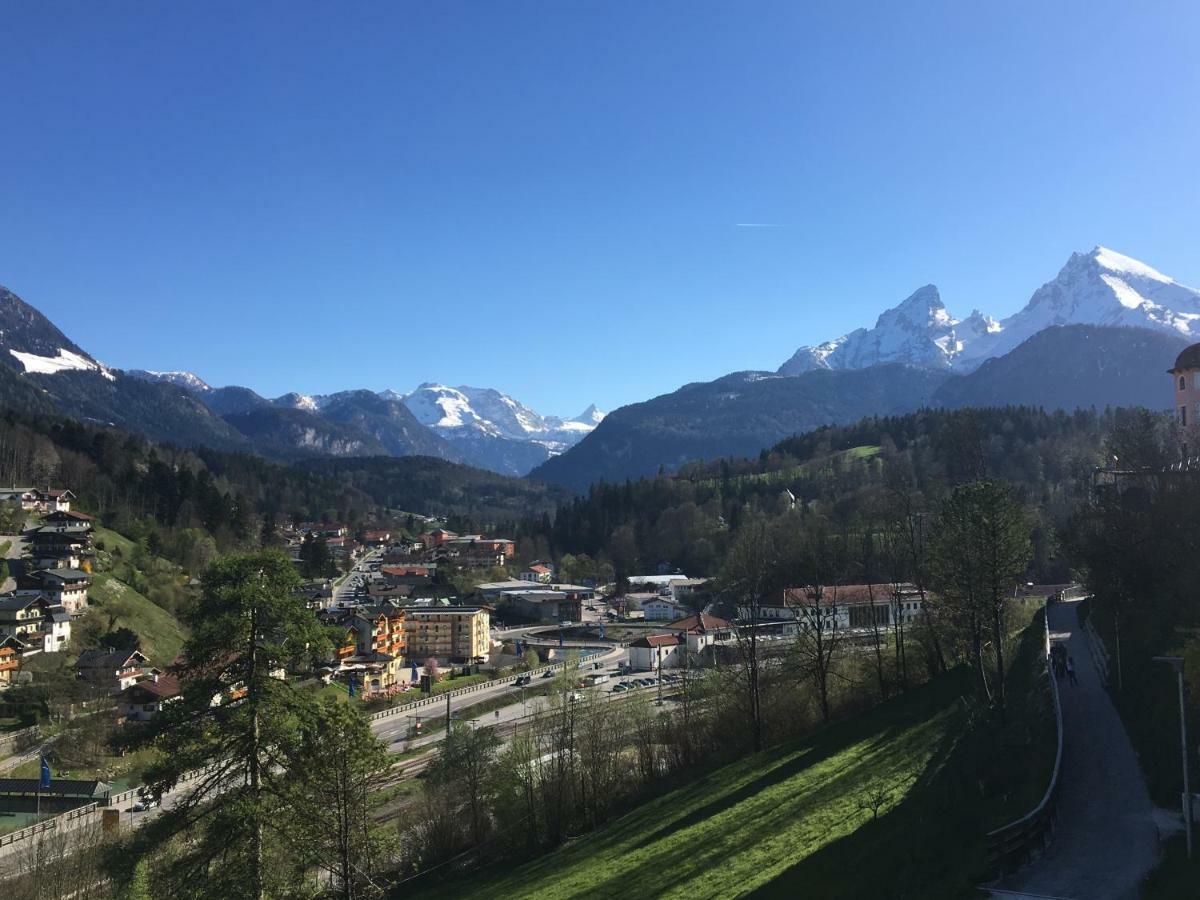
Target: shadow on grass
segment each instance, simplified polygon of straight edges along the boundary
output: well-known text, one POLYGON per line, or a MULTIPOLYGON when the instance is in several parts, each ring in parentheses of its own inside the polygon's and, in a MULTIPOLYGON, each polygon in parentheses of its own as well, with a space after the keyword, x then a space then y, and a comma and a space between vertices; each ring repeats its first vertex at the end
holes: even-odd
MULTIPOLYGON (((952 712, 968 682, 956 672, 860 716, 834 724, 811 736, 710 774, 679 793, 661 798, 571 846, 519 868, 503 871, 499 865, 479 872, 457 892, 450 881, 433 890, 443 896, 453 896, 646 897, 684 891, 691 897, 719 897, 743 892, 728 867, 732 862, 751 884, 761 872, 755 862, 775 870, 786 855, 804 856, 829 833, 856 826, 860 815, 850 798, 855 784, 865 787, 875 773, 904 772, 917 759, 929 759, 912 790, 922 792, 944 764, 938 760, 949 754, 961 717, 952 712), (837 767, 797 782, 795 791, 776 797, 758 796, 809 769, 830 763, 837 767), (930 754, 929 734, 919 726, 940 715, 952 716, 941 727, 946 733, 930 754), (674 806, 696 802, 698 794, 701 805, 649 832, 658 820, 670 819, 674 806), (727 824, 715 818, 747 804, 745 821, 726 815, 727 824), (728 793, 720 793, 726 779, 751 779, 728 793), (796 845, 780 847, 779 836, 794 831, 796 845), (611 850, 613 860, 588 860, 611 850), (710 790, 714 799, 702 802, 710 790)), ((833 880, 811 881, 807 875, 783 891, 794 897, 798 889, 811 896, 840 896, 833 880)), ((857 877, 871 855, 868 843, 855 851, 867 855, 838 861, 857 877)), ((878 825, 902 814, 904 802, 878 825)), ((790 871, 777 880, 782 888, 790 871)), ((886 890, 874 896, 892 896, 886 890)))

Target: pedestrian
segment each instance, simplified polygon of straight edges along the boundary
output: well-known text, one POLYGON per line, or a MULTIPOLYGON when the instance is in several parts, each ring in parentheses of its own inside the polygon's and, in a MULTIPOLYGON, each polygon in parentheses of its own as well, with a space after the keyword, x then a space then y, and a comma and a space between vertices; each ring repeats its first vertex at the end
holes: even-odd
POLYGON ((1068 657, 1066 668, 1069 682, 1072 686, 1077 685, 1076 672, 1073 657, 1068 657))
POLYGON ((500 710, 498 709, 496 710, 495 711, 495 718, 498 720, 500 717, 500 710))

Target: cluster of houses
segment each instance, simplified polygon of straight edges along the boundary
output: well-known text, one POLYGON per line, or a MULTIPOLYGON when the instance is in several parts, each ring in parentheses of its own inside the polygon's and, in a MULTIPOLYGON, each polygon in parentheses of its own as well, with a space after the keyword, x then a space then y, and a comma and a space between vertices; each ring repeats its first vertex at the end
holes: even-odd
POLYGON ((21 659, 37 653, 63 652, 71 640, 71 621, 87 611, 93 553, 92 542, 93 524, 89 516, 69 509, 73 496, 69 490, 40 490, 25 488, 12 488, 0 492, 0 501, 20 503, 22 511, 41 516, 37 523, 11 539, 23 542, 24 552, 21 558, 9 561, 14 570, 15 588, 0 595, 0 690, 17 681, 21 659))

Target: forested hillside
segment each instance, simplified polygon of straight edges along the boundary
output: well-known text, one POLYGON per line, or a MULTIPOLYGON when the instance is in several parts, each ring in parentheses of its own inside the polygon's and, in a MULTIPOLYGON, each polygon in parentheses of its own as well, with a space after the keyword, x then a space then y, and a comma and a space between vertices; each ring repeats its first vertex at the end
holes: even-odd
POLYGON ((747 522, 777 516, 789 510, 826 518, 834 528, 851 529, 866 518, 880 517, 890 498, 903 495, 925 506, 935 503, 949 486, 982 477, 1005 480, 1014 486, 1021 500, 1038 512, 1036 571, 1045 578, 1066 577, 1064 561, 1056 555, 1052 524, 1066 520, 1072 498, 1088 485, 1091 470, 1100 460, 1104 438, 1127 413, 1121 411, 1065 413, 1012 407, 961 411, 927 410, 903 416, 869 418, 852 425, 823 428, 782 442, 754 459, 694 464, 675 474, 616 484, 594 484, 587 494, 560 507, 554 519, 527 520, 521 531, 530 552, 583 554, 611 561, 617 573, 631 574, 666 562, 693 575, 712 574, 719 568, 735 533, 747 522))

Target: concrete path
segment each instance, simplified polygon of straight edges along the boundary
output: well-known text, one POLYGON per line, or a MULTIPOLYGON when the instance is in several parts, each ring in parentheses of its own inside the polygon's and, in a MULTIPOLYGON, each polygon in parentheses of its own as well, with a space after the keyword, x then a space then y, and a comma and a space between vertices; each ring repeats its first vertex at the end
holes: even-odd
POLYGON ((1063 641, 1075 663, 1078 685, 1072 686, 1065 677, 1059 682, 1064 724, 1064 741, 1057 835, 1047 855, 996 885, 998 896, 1021 895, 1044 896, 1074 900, 1119 900, 1137 897, 1140 882, 1159 860, 1159 836, 1153 818, 1154 810, 1132 746, 1093 663, 1086 636, 1077 619, 1078 600, 1049 606, 1051 639, 1063 641))

